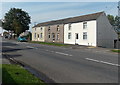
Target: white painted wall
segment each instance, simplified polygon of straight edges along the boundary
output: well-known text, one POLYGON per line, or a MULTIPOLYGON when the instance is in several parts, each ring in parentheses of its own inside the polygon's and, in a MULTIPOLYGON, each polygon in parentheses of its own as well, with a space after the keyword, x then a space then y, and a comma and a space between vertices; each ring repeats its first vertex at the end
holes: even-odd
POLYGON ((114 46, 114 39, 117 39, 117 34, 114 30, 109 22, 109 21, 105 14, 103 13, 97 20, 97 45, 100 46, 109 48, 113 48, 114 46))
POLYGON ((85 45, 96 46, 96 20, 91 20, 93 21, 86 21, 87 23, 87 28, 85 29, 83 29, 83 22, 76 23, 72 23, 71 26, 72 26, 71 30, 68 30, 68 26, 70 25, 66 24, 64 26, 64 43, 67 44, 75 44, 76 40, 75 39, 75 33, 78 33, 79 35, 79 39, 77 41, 79 45, 85 45), (87 32, 87 40, 83 40, 83 32, 87 32), (70 39, 68 39, 68 33, 71 32, 72 34, 72 38, 70 39))
POLYGON ((44 28, 43 26, 41 31, 41 27, 35 27, 33 28, 32 29, 32 41, 37 41, 44 42, 45 40, 45 26, 44 28), (40 35, 42 32, 43 37, 41 38, 40 39, 40 35), (36 32, 36 38, 34 37, 35 35, 36 32), (38 35, 39 33, 39 37, 38 39, 38 35), (35 29, 36 29, 36 30, 35 31, 35 29))

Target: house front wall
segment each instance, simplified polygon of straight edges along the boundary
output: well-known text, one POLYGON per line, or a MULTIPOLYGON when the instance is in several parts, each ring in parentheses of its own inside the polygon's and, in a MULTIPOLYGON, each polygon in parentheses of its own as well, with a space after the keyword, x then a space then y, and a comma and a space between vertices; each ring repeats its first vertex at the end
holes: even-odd
POLYGON ((64 30, 64 25, 62 24, 55 24, 57 25, 52 25, 46 26, 45 33, 46 34, 45 37, 45 42, 52 42, 59 43, 63 43, 64 37, 62 36, 64 36, 63 32, 64 34, 63 30, 64 32, 63 28, 64 30))
POLYGON ((44 42, 45 40, 45 27, 35 27, 33 28, 32 29, 32 41, 37 41, 44 42))
POLYGON ((69 24, 65 24, 64 27, 64 43, 67 44, 74 44, 83 45, 92 46, 96 46, 96 20, 91 20, 93 21, 86 21, 87 23, 87 28, 83 29, 83 23, 85 22, 73 23, 71 25, 71 30, 69 30, 69 24), (83 33, 87 32, 85 33, 87 33, 87 39, 83 39, 83 33), (68 39, 69 33, 71 33, 71 39, 68 39), (76 34, 78 37, 78 39, 76 39, 76 34))

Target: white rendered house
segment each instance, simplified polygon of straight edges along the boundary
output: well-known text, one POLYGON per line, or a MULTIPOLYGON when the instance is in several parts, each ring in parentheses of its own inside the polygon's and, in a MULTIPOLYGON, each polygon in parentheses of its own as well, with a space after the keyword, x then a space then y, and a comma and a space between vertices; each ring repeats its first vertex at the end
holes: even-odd
POLYGON ((75 17, 71 18, 71 21, 70 21, 64 25, 64 44, 76 44, 80 45, 93 46, 98 46, 112 48, 114 47, 114 40, 117 39, 117 34, 114 30, 109 22, 109 21, 105 13, 104 12, 100 12, 98 13, 97 13, 86 15, 75 17))

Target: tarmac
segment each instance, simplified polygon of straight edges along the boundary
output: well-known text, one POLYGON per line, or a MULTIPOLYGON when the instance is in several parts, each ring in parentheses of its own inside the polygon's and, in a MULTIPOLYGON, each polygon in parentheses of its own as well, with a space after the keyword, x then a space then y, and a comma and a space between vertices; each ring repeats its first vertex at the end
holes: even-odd
POLYGON ((0 61, 0 64, 7 64, 11 64, 9 60, 5 58, 5 55, 2 55, 2 59, 1 60, 3 61, 0 61), (1 63, 1 62, 2 62, 3 63, 1 63))

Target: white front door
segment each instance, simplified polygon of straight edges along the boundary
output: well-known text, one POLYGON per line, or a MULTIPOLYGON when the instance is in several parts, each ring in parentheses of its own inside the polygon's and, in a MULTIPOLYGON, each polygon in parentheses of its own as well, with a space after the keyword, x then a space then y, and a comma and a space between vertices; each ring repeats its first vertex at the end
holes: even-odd
POLYGON ((78 44, 79 42, 79 34, 77 33, 75 33, 75 44, 78 44))

